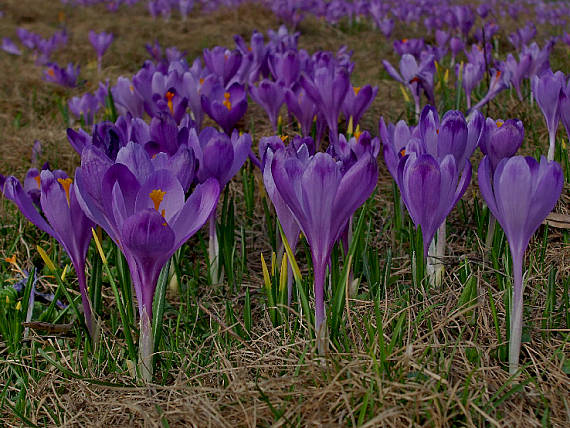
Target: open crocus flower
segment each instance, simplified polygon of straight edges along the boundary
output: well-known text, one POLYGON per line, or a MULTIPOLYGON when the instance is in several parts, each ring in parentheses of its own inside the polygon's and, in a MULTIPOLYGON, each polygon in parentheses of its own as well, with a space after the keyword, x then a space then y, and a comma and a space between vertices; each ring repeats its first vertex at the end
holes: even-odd
POLYGON ((50 63, 44 71, 43 76, 44 80, 53 83, 63 86, 68 87, 76 87, 80 70, 80 66, 78 65, 74 67, 72 63, 70 63, 64 68, 60 67, 54 63, 50 63))
POLYGON ((247 108, 247 96, 243 86, 235 82, 231 87, 226 90, 219 84, 214 86, 208 95, 201 94, 201 104, 203 109, 229 136, 236 125, 246 112, 247 108))
POLYGON ((447 216, 465 192, 470 182, 471 176, 471 165, 468 160, 464 160, 463 172, 460 179, 460 170, 457 166, 454 156, 448 154, 439 160, 430 154, 419 154, 412 152, 401 159, 398 168, 398 183, 402 198, 415 225, 421 227, 424 250, 424 258, 428 256, 428 250, 438 228, 444 223, 447 216))
POLYGON ((324 296, 325 271, 334 245, 352 215, 369 197, 376 185, 378 173, 376 161, 371 155, 365 155, 343 174, 341 166, 333 157, 325 153, 318 153, 313 156, 289 156, 285 150, 276 151, 271 167, 274 182, 277 190, 295 217, 308 241, 312 256, 314 273, 315 317, 318 350, 321 354, 326 352, 327 336, 324 296))
POLYGON ((563 185, 562 169, 558 163, 548 161, 542 156, 540 162, 531 157, 516 156, 501 160, 493 175, 491 160, 487 155, 479 165, 478 176, 480 191, 490 210, 501 225, 508 240, 512 258, 514 279, 510 322, 509 373, 514 374, 518 369, 522 330, 523 300, 523 278, 522 273, 524 254, 532 236, 554 207, 561 193, 563 185))
POLYGON ((37 210, 30 192, 25 190, 17 179, 12 176, 6 178, 3 188, 3 192, 6 198, 14 202, 25 217, 40 229, 52 236, 61 244, 69 256, 76 272, 78 279, 86 325, 90 335, 93 337, 96 328, 87 291, 87 287, 85 275, 85 260, 91 237, 91 229, 94 225, 84 214, 78 202, 77 191, 72 181, 64 172, 59 170, 52 172, 48 170, 42 170, 40 175, 36 175, 32 178, 40 192, 40 203, 45 219, 37 210))
MULTIPOLYGON (((231 138, 211 127, 206 127, 198 136, 194 128, 190 132, 189 144, 194 151, 199 167, 196 175, 199 182, 203 183, 211 178, 215 178, 219 183, 220 189, 224 189, 227 184, 240 169, 243 165, 251 152, 252 140, 249 134, 240 135, 236 129, 232 134, 231 138)), ((216 208, 215 206, 209 219, 210 232, 209 239, 210 279, 216 283, 220 281, 222 276, 221 269, 218 269, 220 260, 219 255, 219 248, 216 229, 216 208)))
POLYGON ((549 140, 548 161, 554 160, 555 144, 556 134, 560 118, 559 108, 560 100, 560 95, 566 84, 564 73, 560 71, 553 73, 552 70, 548 70, 539 76, 534 76, 531 80, 533 95, 542 111, 546 121, 549 135, 549 140))
POLYGON ((197 186, 186 200, 184 189, 176 175, 161 165, 155 165, 142 146, 131 142, 120 150, 114 164, 96 147, 88 147, 83 151, 81 167, 76 170, 76 183, 79 203, 88 217, 103 228, 124 254, 128 264, 138 303, 140 319, 139 364, 143 380, 150 381, 152 374, 153 337, 151 327, 153 297, 161 269, 174 252, 203 226, 213 211, 218 201, 220 187, 216 179, 210 179, 197 186))
POLYGON ((407 87, 411 91, 415 106, 416 118, 419 118, 420 110, 420 97, 422 89, 426 95, 429 103, 434 104, 433 83, 433 78, 435 71, 434 55, 429 55, 423 58, 419 65, 414 56, 408 54, 404 54, 399 63, 400 73, 387 61, 382 61, 383 65, 390 76, 407 87))

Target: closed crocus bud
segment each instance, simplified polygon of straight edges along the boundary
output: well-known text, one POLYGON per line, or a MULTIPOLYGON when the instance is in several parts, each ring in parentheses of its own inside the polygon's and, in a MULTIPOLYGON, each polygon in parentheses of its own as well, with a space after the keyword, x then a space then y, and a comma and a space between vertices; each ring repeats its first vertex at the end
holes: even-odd
POLYGON ((478 178, 480 191, 491 212, 501 225, 508 240, 513 264, 512 270, 514 278, 510 322, 509 371, 513 375, 518 369, 522 330, 523 300, 523 264, 524 254, 532 236, 554 207, 561 193, 563 185, 562 169, 558 163, 549 161, 543 157, 538 161, 531 157, 515 156, 501 160, 493 174, 490 157, 486 156, 481 162, 478 172, 478 178))
POLYGON ((492 171, 494 172, 498 164, 502 159, 514 156, 522 144, 524 137, 524 128, 522 122, 517 119, 510 119, 506 121, 499 119, 495 120, 487 117, 485 125, 485 131, 484 138, 482 138, 479 146, 483 154, 489 157, 492 171))
POLYGON ((471 178, 471 164, 466 159, 461 177, 453 156, 449 154, 439 161, 430 154, 417 154, 413 152, 401 159, 398 168, 398 183, 403 200, 410 215, 416 227, 421 226, 424 249, 424 258, 428 257, 428 249, 437 229, 442 225, 448 215, 467 189, 471 178))
POLYGON ((565 77, 563 73, 559 71, 554 74, 550 69, 538 76, 534 76, 531 81, 533 95, 542 111, 545 118, 549 134, 549 141, 548 160, 553 160, 554 158, 556 132, 560 118, 559 108, 561 91, 566 85, 565 77))
POLYGON ((250 86, 250 94, 253 100, 262 107, 263 107, 268 115, 274 131, 277 131, 277 118, 281 107, 284 102, 285 94, 284 84, 277 82, 275 82, 265 79, 260 82, 258 86, 250 86))

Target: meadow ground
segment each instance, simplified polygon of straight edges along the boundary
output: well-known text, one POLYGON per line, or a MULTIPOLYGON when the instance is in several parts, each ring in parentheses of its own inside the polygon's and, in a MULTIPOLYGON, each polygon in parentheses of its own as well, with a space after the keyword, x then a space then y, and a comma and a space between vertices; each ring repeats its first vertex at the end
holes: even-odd
MULTIPOLYGON (((102 337, 94 350, 76 324, 66 334, 32 330, 15 348, 0 341, 0 420, 4 425, 149 426, 528 426, 568 426, 570 422, 570 365, 568 288, 570 281, 570 235, 567 229, 541 227, 527 251, 525 306, 521 374, 510 378, 506 366, 506 308, 511 276, 504 274, 508 259, 504 236, 497 234, 492 252, 486 249, 476 179, 448 220, 449 246, 443 285, 426 289, 413 287, 408 245, 393 225, 392 180, 381 159, 378 188, 366 214, 364 238, 355 270, 363 275, 359 295, 346 300, 345 314, 327 357, 319 357, 304 320, 292 310, 289 323, 274 327, 266 308, 260 253, 271 254, 259 172, 248 169, 233 180, 228 194, 235 206, 235 249, 234 282, 211 286, 206 280, 205 233, 192 239, 179 255, 182 267, 178 288, 168 290, 156 382, 151 388, 138 386, 130 372, 115 300, 103 276, 102 337)), ((176 46, 193 59, 205 48, 220 45, 232 47, 234 33, 248 39, 253 30, 278 29, 279 23, 269 10, 252 5, 190 17, 184 23, 177 16, 167 22, 152 19, 142 5, 112 14, 99 7, 70 9, 58 2, 42 8, 33 0, 4 0, 0 36, 14 37, 19 25, 49 36, 63 21, 71 34, 68 45, 55 55, 59 64, 80 63, 85 84, 77 89, 62 89, 43 81, 32 57, 0 54, 0 172, 22 177, 27 169, 34 139, 43 142, 42 160, 71 173, 80 160, 69 146, 59 105, 70 97, 95 89, 100 80, 134 75, 148 55, 143 44, 157 39, 164 46, 176 46), (115 36, 98 75, 94 52, 86 39, 89 29, 111 31, 115 36)), ((380 115, 393 122, 408 115, 399 86, 383 70, 381 59, 397 62, 391 43, 367 23, 334 26, 309 17, 300 26, 299 46, 313 52, 319 49, 335 51, 343 45, 354 51, 353 83, 378 85, 379 94, 360 125, 376 135, 380 115)), ((35 230, 6 200, 0 200, 0 280, 6 287, 20 278, 15 265, 3 260, 14 255, 20 268, 40 267, 42 291, 55 290, 57 283, 34 250, 39 242, 62 267, 67 263, 55 241, 35 230)), ((489 117, 522 118, 526 132, 522 153, 546 152, 548 137, 541 111, 507 92, 483 111, 489 117)), ((256 140, 273 132, 261 108, 252 103, 240 128, 252 132, 256 140)), ((558 44, 552 53, 552 68, 568 71, 570 47, 558 44)), ((419 28, 396 26, 393 38, 425 36, 419 28)), ((556 211, 568 215, 570 200, 567 181, 556 211)), ((298 255, 305 279, 310 281, 306 246, 298 255)), ((507 46, 504 30, 498 36, 500 45, 507 46)), ((97 259, 92 247, 90 260, 97 259)))

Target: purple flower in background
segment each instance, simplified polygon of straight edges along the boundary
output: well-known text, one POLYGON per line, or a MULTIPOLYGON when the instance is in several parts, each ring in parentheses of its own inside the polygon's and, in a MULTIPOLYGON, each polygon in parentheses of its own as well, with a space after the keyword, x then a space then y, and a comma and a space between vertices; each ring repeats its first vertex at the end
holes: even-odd
POLYGON ((412 137, 417 137, 417 128, 408 126, 404 120, 400 120, 394 125, 390 123, 386 125, 383 117, 381 117, 379 123, 379 134, 382 140, 383 146, 383 154, 386 165, 394 180, 397 182, 398 178, 398 167, 400 159, 406 155, 406 147, 412 137))
POLYGON ((411 91, 415 106, 416 116, 419 119, 420 109, 420 97, 422 88, 430 104, 434 104, 433 82, 433 78, 435 71, 434 55, 429 55, 423 59, 419 65, 414 57, 409 54, 404 54, 400 61, 400 73, 387 61, 383 60, 382 62, 389 75, 407 87, 411 91))
POLYGON ((56 63, 50 63, 43 73, 43 77, 46 81, 67 87, 76 87, 80 70, 80 66, 78 65, 74 67, 72 63, 70 63, 64 68, 59 67, 56 63))
POLYGON ((386 17, 383 18, 379 20, 375 20, 375 23, 377 27, 382 33, 386 38, 390 38, 391 35, 395 24, 394 20, 390 18, 386 17))
POLYGON ((104 54, 109 47, 112 42, 114 37, 112 33, 108 33, 104 32, 98 33, 90 29, 88 36, 90 42, 97 54, 98 68, 100 72, 102 58, 104 54))
MULTIPOLYGON (((252 140, 249 134, 240 135, 235 129, 231 135, 231 138, 211 127, 206 127, 198 136, 193 128, 190 132, 190 145, 194 151, 199 166, 196 177, 202 183, 214 177, 220 185, 220 189, 223 190, 232 177, 240 170, 251 152, 252 140)), ((209 218, 210 232, 209 251, 211 280, 215 283, 221 281, 222 272, 219 268, 220 264, 219 249, 216 228, 216 208, 215 206, 209 218)))
POLYGON ((118 77, 116 85, 111 88, 111 92, 113 97, 113 100, 120 114, 125 115, 129 114, 135 117, 142 117, 144 114, 144 103, 143 99, 135 89, 130 79, 122 76, 118 77))
POLYGON ((351 117, 355 129, 365 111, 368 109, 378 93, 378 87, 373 87, 370 85, 366 85, 362 87, 353 87, 348 89, 343 105, 343 112, 348 123, 351 117))
POLYGON ((226 90, 219 84, 215 86, 208 95, 201 95, 201 104, 204 111, 219 125, 220 125, 226 134, 230 135, 236 124, 243 116, 246 112, 247 108, 247 96, 243 86, 235 82, 231 87, 226 90))
POLYGON ((317 107, 311 98, 307 96, 306 91, 299 85, 295 91, 288 89, 285 94, 285 100, 289 113, 293 115, 299 122, 302 135, 307 136, 311 135, 311 132, 314 119, 317 113, 317 107))
POLYGON ((554 160, 555 143, 556 135, 560 117, 559 109, 560 97, 562 90, 566 85, 565 77, 563 73, 559 71, 554 74, 551 69, 538 76, 534 76, 531 81, 533 95, 542 111, 545 118, 549 134, 549 140, 548 161, 554 160))
POLYGON ((514 279, 510 323, 509 372, 514 375, 518 369, 521 342, 523 306, 523 264, 524 254, 532 236, 554 207, 561 193, 563 185, 562 169, 558 163, 548 161, 542 156, 540 162, 531 157, 516 156, 501 160, 493 175, 490 157, 485 157, 479 166, 478 177, 480 191, 491 212, 501 225, 508 240, 512 258, 514 279))
POLYGON ((278 82, 282 83, 285 87, 290 88, 299 80, 301 69, 301 58, 299 52, 291 50, 289 50, 283 53, 275 53, 270 55, 268 63, 269 69, 274 79, 278 82))
POLYGON ((528 44, 536 35, 537 31, 536 27, 533 23, 529 21, 526 26, 518 29, 514 32, 509 35, 508 39, 513 46, 514 46, 516 50, 520 50, 523 46, 528 44))
POLYGON ((285 90, 283 84, 265 79, 260 82, 258 86, 251 86, 249 89, 252 99, 265 110, 273 127, 274 131, 277 131, 277 119, 280 109, 284 102, 285 96, 285 90))
POLYGON ((228 88, 240 67, 243 57, 241 53, 237 50, 230 51, 225 48, 220 46, 217 46, 212 49, 204 49, 203 54, 204 61, 207 68, 222 79, 223 86, 228 88))
POLYGON ((484 75, 484 69, 478 64, 468 63, 464 65, 464 66, 462 71, 459 71, 462 75, 461 83, 465 91, 467 103, 467 109, 470 109, 471 105, 471 93, 475 87, 477 87, 481 81, 484 75))
POLYGON ((40 203, 43 217, 37 210, 32 197, 21 185, 19 181, 13 176, 6 178, 3 188, 4 196, 15 203, 23 215, 38 228, 52 236, 61 244, 69 256, 77 275, 82 299, 85 321, 89 334, 93 337, 96 327, 88 295, 85 274, 85 263, 87 252, 91 238, 91 229, 94 225, 85 215, 78 204, 77 191, 71 179, 62 171, 56 171, 42 170, 40 175, 35 175, 34 180, 40 191, 40 203))
POLYGON ((304 74, 301 77, 301 83, 307 94, 312 100, 322 114, 329 128, 329 139, 333 144, 338 138, 338 118, 345 98, 350 85, 349 73, 343 68, 333 68, 321 67, 316 70, 313 79, 304 74))
POLYGON ((79 203, 88 217, 103 228, 124 254, 128 264, 137 299, 140 319, 139 353, 140 357, 139 363, 143 380, 150 381, 152 376, 152 354, 154 346, 151 326, 153 297, 160 271, 172 254, 204 225, 217 204, 220 188, 217 180, 211 179, 197 186, 190 196, 186 199, 183 186, 172 172, 161 165, 153 165, 150 157, 140 145, 131 142, 120 150, 114 164, 95 147, 86 148, 83 153, 81 166, 76 171, 76 184, 79 203))
POLYGON ((517 63, 512 54, 508 54, 507 58, 504 64, 505 69, 507 70, 511 77, 510 82, 514 87, 520 100, 522 100, 521 88, 522 81, 528 74, 531 65, 532 59, 529 54, 520 54, 520 61, 517 63))
POLYGON ((436 230, 443 224, 447 216, 465 192, 471 180, 471 165, 467 159, 462 167, 458 168, 454 157, 448 154, 439 161, 430 154, 417 154, 412 152, 401 159, 398 168, 398 183, 403 201, 416 227, 421 226, 424 250, 424 258, 428 257, 428 249, 435 235, 436 230), (459 177, 461 168, 463 171, 460 179, 459 177))
POLYGON ((272 176, 277 190, 295 217, 309 243, 313 262, 315 303, 315 327, 317 334, 317 346, 321 354, 326 352, 327 336, 324 296, 325 271, 334 245, 352 215, 369 197, 376 185, 378 174, 376 160, 371 156, 364 156, 343 174, 340 166, 329 154, 321 153, 308 157, 288 156, 285 150, 276 151, 271 167, 272 176))
POLYGON ((423 39, 408 39, 404 38, 404 39, 394 41, 393 44, 394 49, 398 55, 402 56, 405 54, 409 54, 413 55, 417 59, 419 59, 421 53, 425 48, 425 43, 423 39))
POLYGON ((458 53, 463 51, 465 47, 464 43, 460 38, 456 37, 452 37, 449 42, 449 44, 451 51, 452 55, 451 60, 451 65, 454 65, 455 61, 455 59, 458 53))
POLYGON ((15 55, 21 55, 21 51, 17 45, 9 38, 5 36, 2 40, 2 42, 1 49, 10 54, 15 55))
POLYGON ((524 139, 524 128, 522 122, 517 119, 510 119, 506 121, 500 119, 494 120, 487 117, 485 125, 485 131, 479 146, 483 154, 489 158, 491 172, 495 171, 497 166, 502 159, 514 156, 521 146, 524 139))
POLYGON ((467 111, 470 112, 475 110, 479 110, 483 106, 495 98, 498 94, 504 90, 509 87, 509 83, 511 79, 509 70, 495 70, 491 77, 490 83, 487 94, 474 106, 467 111))
POLYGON ((83 118, 84 123, 87 127, 93 125, 94 120, 94 116, 101 107, 100 103, 96 96, 90 93, 87 93, 80 97, 76 96, 71 98, 68 102, 69 111, 78 119, 83 118))
POLYGON ((530 78, 537 75, 539 76, 550 68, 550 64, 549 59, 550 53, 554 45, 554 41, 552 40, 546 44, 544 48, 540 48, 537 43, 533 42, 530 46, 524 46, 522 47, 520 55, 530 55, 531 59, 531 63, 530 68, 528 74, 530 78))

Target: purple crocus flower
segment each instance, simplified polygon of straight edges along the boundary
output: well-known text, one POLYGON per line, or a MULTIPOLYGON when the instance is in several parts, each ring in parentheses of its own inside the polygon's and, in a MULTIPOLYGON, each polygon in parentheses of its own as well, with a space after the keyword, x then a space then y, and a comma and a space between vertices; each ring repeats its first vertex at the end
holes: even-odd
POLYGON ((283 83, 285 87, 290 88, 298 81, 301 70, 301 58, 298 51, 290 50, 283 53, 274 53, 270 55, 268 63, 269 69, 274 79, 278 82, 283 83))
POLYGON ((221 78, 224 87, 228 87, 240 67, 242 60, 242 54, 237 50, 230 51, 220 46, 217 46, 212 49, 204 49, 203 56, 206 67, 213 73, 221 78))
POLYGON ((483 154, 489 158, 492 173, 502 159, 514 156, 521 146, 524 139, 524 128, 522 122, 517 119, 510 119, 506 121, 499 119, 495 120, 491 118, 487 118, 485 124, 485 130, 481 139, 479 146, 483 154))
POLYGON ((76 96, 71 98, 68 102, 69 111, 78 119, 83 118, 84 123, 87 127, 93 125, 94 120, 94 116, 101 107, 98 99, 94 95, 90 93, 86 93, 80 97, 76 96))
POLYGON ((554 159, 556 133, 558 127, 560 116, 559 111, 560 95, 566 83, 564 74, 560 71, 553 73, 552 70, 548 70, 539 76, 534 76, 531 81, 533 95, 542 111, 545 118, 549 134, 549 141, 548 160, 550 161, 554 159))
POLYGON ((510 83, 514 86, 518 96, 520 100, 522 100, 522 96, 520 87, 523 79, 528 75, 530 68, 532 60, 531 56, 528 54, 521 54, 519 63, 516 61, 512 54, 509 54, 506 59, 504 66, 509 73, 511 77, 510 83))
POLYGON ((42 170, 40 175, 35 176, 36 183, 40 189, 40 203, 42 212, 45 218, 38 212, 32 198, 15 177, 11 176, 6 178, 3 188, 4 196, 15 203, 24 216, 37 227, 55 238, 63 247, 69 256, 76 272, 80 289, 86 325, 90 335, 94 336, 96 326, 88 296, 85 275, 85 260, 91 237, 91 229, 94 225, 85 215, 78 204, 77 191, 71 179, 62 171, 56 171, 42 170))
POLYGON ((403 201, 416 227, 421 226, 424 250, 424 258, 428 258, 428 250, 438 228, 444 223, 447 216, 465 192, 471 180, 471 163, 466 159, 462 168, 458 168, 454 157, 448 154, 439 161, 430 154, 417 154, 413 152, 401 158, 398 168, 398 183, 403 201), (460 179, 460 169, 464 169, 460 179))
POLYGON ((509 83, 511 79, 509 70, 500 71, 502 70, 495 70, 491 77, 490 83, 487 94, 476 104, 472 108, 467 111, 469 112, 481 109, 482 105, 483 106, 495 98, 498 94, 504 90, 509 87, 509 83))
POLYGON ((391 35, 395 24, 394 20, 390 18, 386 17, 383 18, 378 20, 374 20, 377 27, 382 33, 386 38, 390 38, 391 35))
MULTIPOLYGON (((213 177, 219 182, 221 191, 241 168, 247 159, 251 151, 252 142, 250 134, 239 135, 237 129, 232 133, 231 138, 211 127, 206 127, 198 136, 194 128, 190 132, 189 144, 194 151, 198 163, 197 180, 202 183, 213 177)), ((219 248, 216 230, 216 208, 215 206, 209 218, 210 233, 209 240, 210 274, 212 282, 220 282, 222 273, 218 268, 219 264, 219 248)))
POLYGON ((2 40, 2 42, 1 49, 10 54, 15 55, 21 55, 21 51, 17 45, 9 38, 5 36, 2 40))
POLYGON ((421 53, 425 48, 425 43, 423 39, 409 39, 405 38, 400 40, 395 40, 393 43, 393 47, 397 54, 401 56, 405 54, 409 54, 413 55, 417 59, 419 59, 421 53))
POLYGON ((219 125, 220 125, 226 134, 230 135, 236 124, 243 116, 246 112, 247 108, 247 96, 243 86, 237 83, 235 83, 226 90, 219 84, 214 86, 208 95, 201 95, 201 104, 204 111, 219 125))
POLYGON ((376 185, 378 174, 376 160, 371 156, 364 156, 343 174, 340 166, 330 154, 322 153, 306 158, 295 156, 288 156, 285 150, 277 151, 270 167, 277 190, 295 217, 308 241, 311 251, 314 272, 315 318, 318 349, 320 353, 326 353, 327 333, 324 298, 325 269, 329 262, 332 249, 351 216, 368 198, 376 185))
POLYGON ((406 148, 409 142, 412 137, 417 137, 418 130, 414 127, 410 127, 404 120, 400 120, 394 126, 392 123, 386 124, 383 117, 381 117, 379 123, 379 134, 382 140, 383 146, 383 155, 387 167, 394 180, 397 182, 398 178, 398 167, 400 159, 406 155, 406 148))
POLYGON ((343 105, 343 112, 348 123, 352 117, 353 126, 355 129, 365 111, 368 109, 378 93, 378 87, 373 87, 370 85, 366 85, 362 87, 353 87, 348 89, 343 105))
POLYGON ((464 42, 459 38, 457 37, 452 37, 449 42, 449 44, 451 51, 452 55, 451 60, 451 65, 455 65, 455 59, 458 53, 464 50, 465 46, 464 42))
POLYGON ((299 85, 295 91, 288 89, 285 94, 285 100, 289 113, 293 115, 299 122, 302 135, 307 136, 311 135, 311 132, 314 119, 317 113, 317 107, 311 98, 307 96, 306 91, 299 85))
POLYGON ((277 118, 282 105, 283 105, 285 97, 285 92, 284 85, 279 82, 275 82, 265 79, 260 82, 258 86, 252 86, 249 88, 252 99, 264 109, 268 115, 271 123, 275 132, 277 132, 277 118))
POLYGON ((344 68, 323 67, 316 69, 313 80, 305 74, 303 74, 300 81, 307 94, 312 100, 322 114, 329 128, 329 136, 330 140, 333 144, 338 138, 338 118, 347 92, 350 86, 350 81, 348 72, 344 68))
POLYGON ((144 114, 144 102, 142 98, 135 89, 130 79, 120 76, 117 80, 117 84, 110 89, 113 97, 113 100, 120 114, 123 115, 129 114, 134 117, 142 117, 144 114))
POLYGON ((104 32, 98 33, 90 29, 88 36, 90 42, 97 54, 98 68, 99 72, 101 69, 101 64, 102 58, 104 54, 109 47, 112 42, 114 37, 112 33, 108 33, 104 32))
POLYGON ((481 81, 484 75, 484 68, 478 64, 468 63, 464 65, 462 72, 462 85, 465 91, 467 103, 467 109, 471 109, 471 93, 475 87, 477 87, 481 81))
POLYGON ((68 87, 75 87, 77 84, 77 80, 79 75, 80 69, 80 65, 74 66, 71 62, 64 68, 59 67, 56 63, 50 63, 44 71, 43 77, 46 81, 68 87))
POLYGON ((88 147, 83 151, 81 167, 76 170, 76 184, 79 203, 88 217, 103 228, 124 254, 128 264, 138 303, 140 319, 139 351, 140 355, 139 364, 143 380, 150 381, 152 376, 153 339, 151 326, 153 298, 159 274, 163 266, 176 250, 202 227, 209 217, 217 204, 220 188, 216 179, 210 179, 197 186, 186 200, 184 189, 176 175, 162 165, 152 163, 151 158, 141 146, 131 142, 120 150, 114 165, 97 147, 88 147))
POLYGON ((508 240, 512 258, 514 280, 510 321, 509 368, 509 372, 513 374, 517 373, 521 344, 523 305, 523 264, 524 254, 532 236, 554 207, 561 193, 563 185, 562 169, 558 163, 548 161, 542 156, 540 162, 531 157, 516 156, 501 160, 493 175, 491 161, 488 156, 482 160, 478 172, 478 178, 480 191, 491 212, 501 225, 508 240))
POLYGON ((400 74, 388 61, 381 61, 389 75, 410 89, 414 100, 416 116, 419 119, 420 109, 420 97, 422 88, 426 95, 430 104, 434 104, 433 82, 433 78, 435 71, 434 55, 429 55, 422 60, 419 65, 414 57, 409 54, 404 54, 400 61, 400 74))

